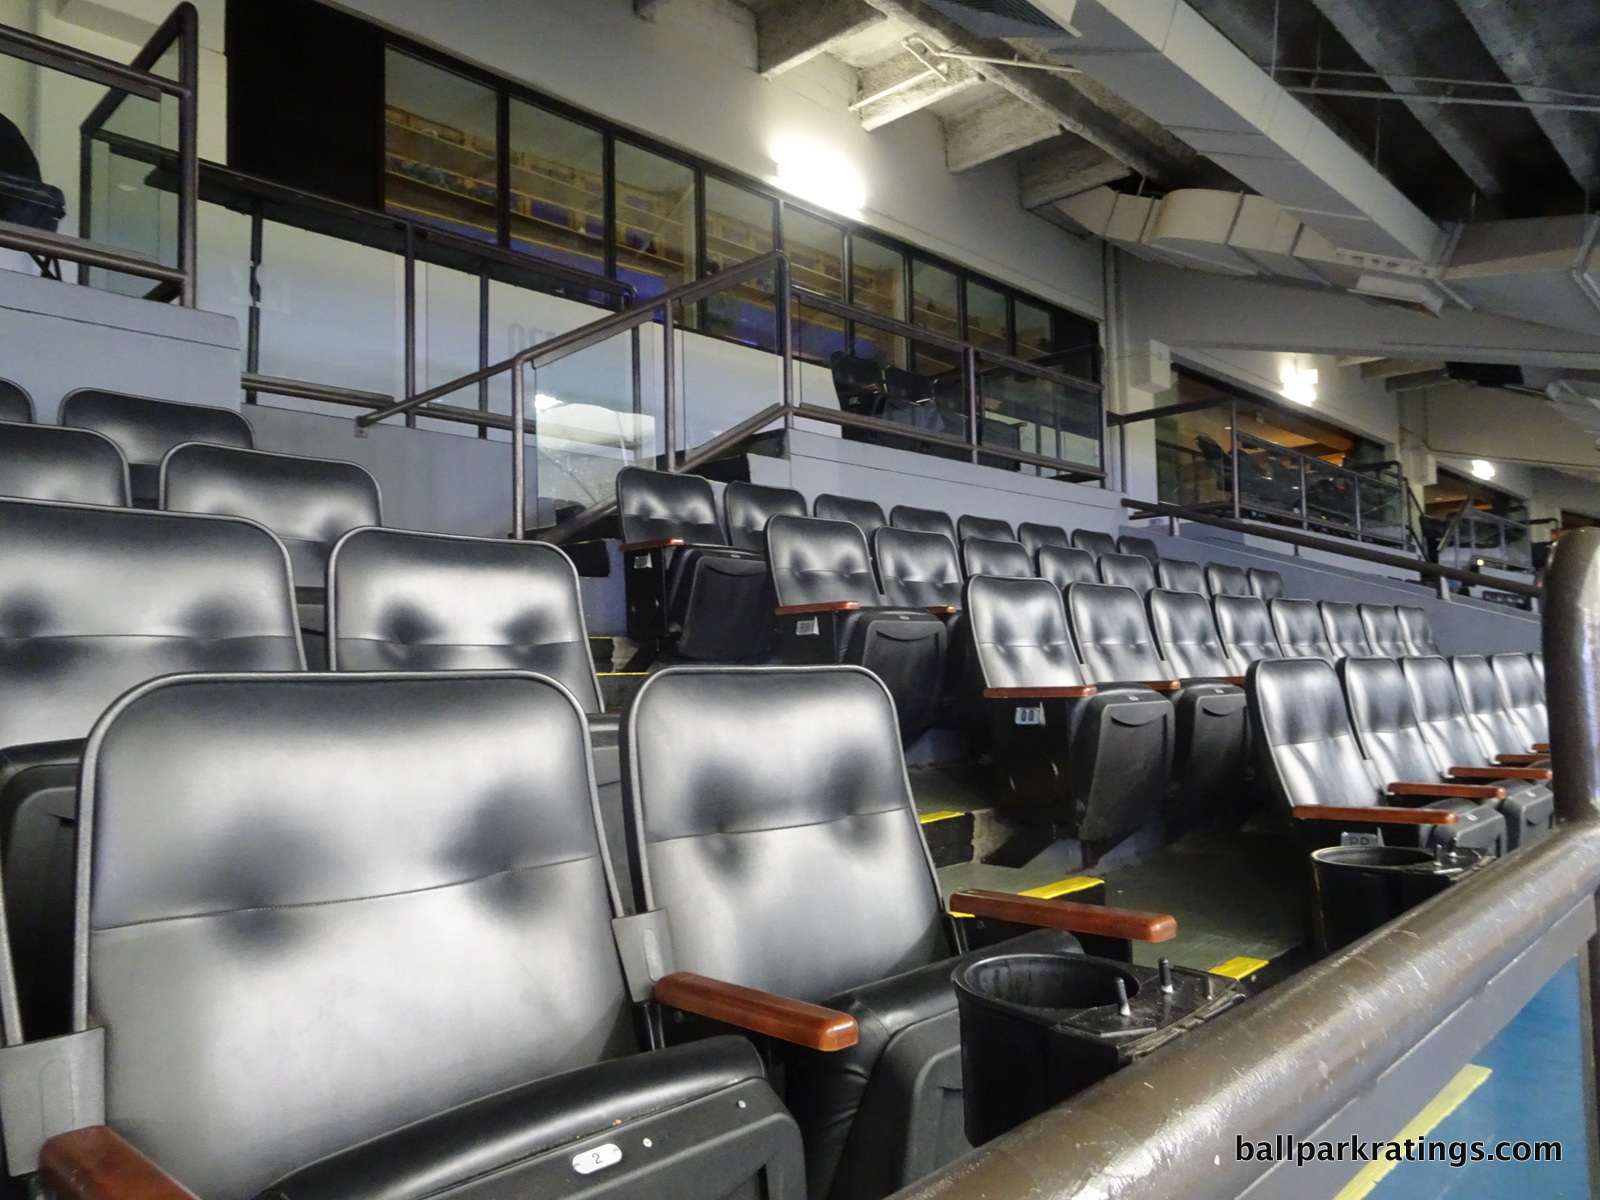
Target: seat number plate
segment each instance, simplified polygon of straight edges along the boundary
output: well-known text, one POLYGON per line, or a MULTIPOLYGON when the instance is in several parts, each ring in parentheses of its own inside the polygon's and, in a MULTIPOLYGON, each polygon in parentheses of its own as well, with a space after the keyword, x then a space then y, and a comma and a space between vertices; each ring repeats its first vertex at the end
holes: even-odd
POLYGON ((571 1161, 574 1171, 581 1175, 588 1175, 615 1165, 622 1160, 623 1155, 619 1146, 613 1143, 607 1143, 574 1155, 571 1161))
POLYGON ((1379 834, 1372 832, 1343 832, 1340 838, 1340 844, 1346 846, 1377 846, 1382 844, 1379 834))
POLYGON ((632 564, 636 569, 648 569, 651 565, 651 560, 649 555, 641 555, 633 557, 632 564))
POLYGON ((819 618, 814 617, 797 621, 795 629, 796 636, 820 636, 819 618))
POLYGON ((1014 721, 1017 726, 1045 726, 1045 715, 1043 704, 1032 706, 1020 706, 1015 708, 1014 721))

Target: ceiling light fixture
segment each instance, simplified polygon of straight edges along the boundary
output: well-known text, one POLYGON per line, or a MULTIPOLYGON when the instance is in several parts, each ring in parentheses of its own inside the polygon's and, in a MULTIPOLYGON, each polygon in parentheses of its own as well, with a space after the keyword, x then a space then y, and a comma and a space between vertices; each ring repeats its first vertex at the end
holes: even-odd
POLYGON ((842 155, 814 142, 786 136, 774 144, 772 152, 776 173, 773 182, 782 189, 802 199, 842 215, 859 217, 867 202, 866 184, 858 169, 842 155))
POLYGON ((1315 404, 1318 394, 1319 371, 1315 369, 1301 370, 1292 362, 1283 366, 1280 371, 1281 393, 1284 397, 1294 402, 1307 406, 1315 404))
POLYGON ((1471 461, 1470 468, 1473 475, 1479 479, 1488 480, 1494 478, 1496 474, 1495 464, 1486 460, 1476 459, 1471 461))

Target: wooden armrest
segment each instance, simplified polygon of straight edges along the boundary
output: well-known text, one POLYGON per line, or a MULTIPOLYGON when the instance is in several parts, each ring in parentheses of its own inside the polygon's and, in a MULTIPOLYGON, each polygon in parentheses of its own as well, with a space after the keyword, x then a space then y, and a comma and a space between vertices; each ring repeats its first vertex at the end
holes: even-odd
POLYGON ((1451 767, 1448 772, 1451 777, 1465 779, 1520 780, 1546 781, 1552 779, 1553 773, 1549 768, 1499 766, 1501 767, 1451 767))
POLYGON ((1534 766, 1544 761, 1545 756, 1538 754, 1497 754, 1494 759, 1498 763, 1517 766, 1534 766))
POLYGON ((927 606, 926 611, 933 615, 940 616, 947 616, 954 615, 960 611, 959 607, 954 605, 927 606))
POLYGON ((1457 813, 1445 810, 1375 807, 1339 807, 1315 805, 1311 806, 1296 806, 1291 810, 1294 818, 1306 820, 1323 820, 1347 823, 1413 825, 1452 825, 1457 823, 1457 813))
POLYGON ((48 1140, 39 1153, 40 1180, 56 1200, 196 1200, 195 1196, 109 1127, 98 1125, 62 1133, 48 1140))
POLYGON ((1540 742, 1534 743, 1532 749, 1543 754, 1548 754, 1552 751, 1549 743, 1540 742))
POLYGON ((620 552, 625 554, 630 553, 643 552, 675 546, 682 546, 686 541, 682 538, 673 537, 671 538, 659 538, 633 543, 624 544, 620 546, 620 552))
POLYGON ((835 1051, 855 1045, 859 1037, 856 1019, 837 1011, 686 972, 676 972, 657 980, 654 989, 655 999, 662 1004, 820 1051, 835 1051))
POLYGON ((1217 676, 1214 681, 1242 687, 1246 681, 1246 677, 1242 675, 1234 675, 1230 676, 1217 676))
POLYGON ((1177 936, 1177 923, 1170 915, 1117 908, 1103 905, 1020 895, 981 889, 971 889, 952 894, 948 906, 951 913, 999 920, 1034 926, 1143 942, 1162 942, 1177 936))
POLYGON ((1090 685, 1067 686, 1050 687, 985 688, 983 692, 984 698, 1006 700, 1092 697, 1098 693, 1097 687, 1090 685))
POLYGON ((781 616, 800 615, 836 611, 858 610, 861 606, 857 601, 836 601, 819 603, 785 606, 781 606, 776 609, 776 615, 781 616))
POLYGON ((1502 787, 1447 783, 1420 783, 1392 782, 1387 785, 1387 794, 1394 796, 1409 796, 1429 798, 1446 798, 1500 800, 1505 798, 1505 791, 1502 787))
POLYGON ((1181 680, 1143 680, 1134 682, 1160 692, 1174 692, 1181 689, 1183 685, 1181 680))

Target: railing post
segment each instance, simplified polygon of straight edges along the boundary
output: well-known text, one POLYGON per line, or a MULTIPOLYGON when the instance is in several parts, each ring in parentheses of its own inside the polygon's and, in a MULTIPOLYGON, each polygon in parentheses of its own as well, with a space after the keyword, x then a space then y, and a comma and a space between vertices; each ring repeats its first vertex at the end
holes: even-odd
POLYGON ((1361 541, 1365 540, 1363 534, 1363 519, 1361 485, 1360 477, 1354 477, 1354 513, 1356 540, 1361 541))
POLYGON ((1242 516, 1241 493, 1241 480, 1239 468, 1239 444, 1240 432, 1238 426, 1238 401, 1234 400, 1230 402, 1230 453, 1233 519, 1240 520, 1242 516))
POLYGON ((519 357, 513 365, 511 373, 512 458, 514 503, 512 537, 521 541, 526 535, 526 494, 525 397, 525 364, 519 357))
POLYGON ((179 103, 179 155, 177 265, 183 276, 181 287, 181 305, 191 308, 197 307, 198 271, 197 223, 199 179, 198 124, 199 83, 199 25, 197 9, 187 4, 181 7, 179 42, 180 80, 186 90, 179 103))
MULTIPOLYGON (((408 398, 417 394, 417 312, 415 238, 414 227, 407 222, 404 231, 403 295, 404 348, 403 353, 404 393, 408 398)), ((407 412, 405 424, 407 428, 416 428, 415 412, 407 412)))
POLYGON ((662 360, 664 372, 663 395, 663 409, 665 470, 676 471, 677 461, 679 406, 676 366, 675 322, 671 302, 661 305, 663 338, 662 360))
POLYGON ((1309 531, 1308 481, 1307 476, 1307 457, 1303 455, 1297 455, 1298 476, 1299 484, 1299 506, 1302 525, 1303 530, 1309 531))
POLYGON ((971 448, 970 461, 975 464, 979 461, 978 447, 981 443, 980 406, 976 349, 969 345, 962 349, 962 366, 964 395, 967 417, 968 441, 971 448))
POLYGON ((777 333, 778 349, 782 374, 781 395, 785 410, 783 419, 785 431, 792 430, 795 424, 795 384, 792 311, 793 299, 792 277, 787 259, 780 259, 775 265, 775 316, 778 324, 777 333))
MULTIPOLYGON (((257 197, 251 204, 250 262, 248 284, 250 303, 247 320, 246 339, 246 372, 252 375, 260 374, 261 324, 261 304, 262 292, 260 278, 264 247, 264 215, 262 201, 257 197)), ((247 390, 246 403, 256 403, 259 395, 253 390, 247 390)))

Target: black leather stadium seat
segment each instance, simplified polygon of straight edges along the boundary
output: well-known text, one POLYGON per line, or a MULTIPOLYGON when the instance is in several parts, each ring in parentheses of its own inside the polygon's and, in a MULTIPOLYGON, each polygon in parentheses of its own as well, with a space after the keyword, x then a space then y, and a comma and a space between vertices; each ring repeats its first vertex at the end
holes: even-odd
POLYGON ((748 1042, 731 1036, 641 1055, 611 924, 618 898, 595 819, 582 715, 560 687, 528 675, 323 676, 291 679, 244 676, 164 680, 124 698, 96 731, 85 762, 84 821, 94 867, 78 911, 86 932, 73 1024, 106 1030, 106 1124, 105 1128, 59 1135, 42 1153, 46 1180, 71 1178, 76 1154, 109 1144, 125 1161, 140 1152, 189 1189, 214 1200, 414 1200, 488 1196, 611 1197, 803 1196, 801 1144, 748 1042))
POLYGON ((812 515, 823 519, 848 521, 857 525, 870 541, 876 530, 888 524, 882 509, 876 502, 830 494, 819 494, 813 502, 812 515))
POLYGON ((1209 598, 1210 593, 1206 582, 1204 570, 1199 563, 1185 560, 1162 559, 1157 565, 1158 586, 1167 591, 1188 592, 1209 598))
POLYGON ((723 495, 729 539, 736 548, 765 554, 765 525, 768 518, 779 513, 806 515, 807 509, 803 496, 793 489, 766 486, 740 481, 728 483, 723 495))
POLYGON ((1503 765, 1495 761, 1495 752, 1482 740, 1462 705, 1451 665, 1441 657, 1410 657, 1399 660, 1418 725, 1433 751, 1435 760, 1451 769, 1460 769, 1463 778, 1497 782, 1507 789, 1507 799, 1500 804, 1507 823, 1508 847, 1515 848, 1547 832, 1553 823, 1553 800, 1548 780, 1552 777, 1548 767, 1503 765))
POLYGON ((1542 684, 1528 655, 1521 654, 1498 654, 1491 657, 1491 665, 1500 690, 1503 706, 1527 737, 1529 746, 1548 743, 1550 739, 1548 713, 1542 684))
MULTIPOLYGON (((855 1020, 858 1041, 833 1051, 774 1041, 789 1104, 804 1133, 811 1200, 877 1200, 963 1152, 959 1032, 951 975, 965 935, 948 921, 909 790, 890 697, 878 679, 854 669, 678 668, 647 680, 624 717, 624 739, 642 911, 658 913, 670 936, 670 967, 816 1004, 855 1020)), ((1025 920, 1054 926, 1005 943, 1007 949, 1072 954, 1076 906, 1043 900, 1025 920)), ((657 985, 669 1038, 696 1036, 695 1022, 676 1019, 677 993, 657 985)), ((982 917, 981 896, 957 894, 951 904, 982 917)))
POLYGON ((1047 545, 1039 547, 1036 557, 1039 577, 1049 580, 1062 592, 1073 583, 1080 582, 1092 583, 1100 581, 1095 557, 1088 551, 1072 547, 1047 545))
POLYGON ((1425 610, 1417 606, 1396 606, 1396 614, 1399 620, 1408 655, 1420 657, 1437 656, 1439 651, 1435 642, 1430 620, 1425 610))
POLYGON ((1252 594, 1267 601, 1284 597, 1286 593, 1283 578, 1278 572, 1260 568, 1249 568, 1246 574, 1252 594))
POLYGON ((1316 657, 1332 662, 1339 656, 1331 644, 1316 603, 1308 600, 1278 598, 1267 603, 1278 642, 1285 657, 1316 657))
POLYGON ((1247 573, 1241 568, 1226 564, 1212 563, 1205 566, 1205 576, 1210 594, 1214 597, 1223 596, 1249 597, 1254 595, 1247 573))
POLYGON ((1144 558, 1154 570, 1159 563, 1161 558, 1157 544, 1151 539, 1134 535, 1122 535, 1117 538, 1118 552, 1123 555, 1138 556, 1144 558))
POLYGON ((1119 552, 1115 538, 1103 532, 1081 529, 1075 529, 1072 534, 1071 541, 1072 546, 1089 552, 1097 557, 1106 554, 1115 554, 1119 552))
POLYGON ((0 379, 0 421, 27 423, 35 421, 36 417, 31 397, 25 389, 12 381, 0 379))
POLYGON ((222 408, 160 400, 93 389, 82 389, 69 393, 61 402, 59 423, 64 426, 91 429, 106 436, 118 445, 130 467, 133 504, 143 507, 156 507, 160 493, 160 466, 169 449, 189 441, 248 449, 253 447, 253 433, 247 420, 237 412, 222 408))
POLYGON ((1065 548, 1071 546, 1070 537, 1064 529, 1058 526, 1027 522, 1017 525, 1017 539, 1025 546, 1036 561, 1040 549, 1046 546, 1052 546, 1065 548))
POLYGON ((1535 739, 1530 738, 1531 732, 1508 708, 1492 666, 1486 657, 1474 655, 1459 655, 1450 660, 1461 702, 1471 724, 1493 756, 1507 756, 1506 762, 1532 756, 1535 739))
POLYGON ((1405 657, 1410 651, 1395 606, 1365 603, 1358 606, 1362 622, 1367 634, 1367 640, 1374 654, 1394 658, 1405 657))
POLYGON ((695 660, 738 661, 764 654, 771 640, 770 583, 762 554, 729 546, 719 520, 711 482, 701 477, 627 467, 618 472, 616 482, 628 615, 628 635, 640 648, 630 669, 642 669, 663 652, 695 660))
POLYGON ((890 523, 893 527, 923 532, 941 533, 949 538, 953 546, 958 544, 955 526, 948 514, 941 511, 898 505, 891 510, 890 523))
POLYGON ((561 549, 542 543, 365 528, 348 533, 335 547, 329 570, 329 667, 341 671, 519 670, 536 672, 555 680, 570 690, 587 715, 598 791, 608 840, 622 846, 621 772, 617 747, 617 716, 604 713, 589 648, 577 573, 561 549))
POLYGON ((1133 589, 1109 585, 1074 584, 1066 590, 1068 619, 1089 681, 1098 685, 1143 684, 1168 696, 1176 714, 1172 759, 1175 788, 1167 806, 1167 815, 1175 827, 1187 826, 1221 814, 1242 785, 1246 730, 1245 695, 1230 679, 1238 673, 1226 670, 1220 677, 1183 678, 1172 664, 1163 659, 1153 637, 1144 602, 1133 589))
POLYGON ((933 722, 944 678, 949 637, 946 621, 922 608, 887 606, 878 591, 864 537, 854 524, 781 514, 767 524, 768 554, 776 595, 780 654, 785 662, 800 664, 851 664, 865 666, 881 677, 895 698, 903 737, 909 745, 933 722))
POLYGON ((1239 674, 1222 643, 1216 627, 1211 606, 1203 595, 1190 591, 1155 589, 1149 593, 1146 602, 1157 649, 1161 658, 1173 668, 1178 678, 1209 678, 1237 680, 1239 674))
POLYGON ((1039 849, 1057 836, 1074 836, 1102 848, 1124 839, 1157 814, 1168 785, 1175 729, 1172 703, 1144 687, 1110 685, 1097 689, 1085 674, 1075 655, 1061 591, 1046 580, 1006 579, 979 576, 967 583, 968 620, 976 659, 976 680, 1002 788, 1001 802, 1017 820, 1046 826, 1039 849))
POLYGON ((1355 656, 1360 657, 1372 656, 1374 652, 1368 642, 1364 626, 1356 604, 1342 601, 1321 601, 1319 606, 1326 638, 1335 657, 1355 656))
POLYGON ((95 432, 47 425, 0 421, 0 496, 56 502, 79 503, 125 507, 129 501, 128 467, 115 443, 95 432))
POLYGON ((1010 542, 1017 541, 1017 535, 1009 522, 1000 519, 963 515, 957 520, 957 537, 959 542, 964 542, 970 538, 978 538, 991 541, 1010 542))
POLYGON ((1519 845, 1523 827, 1530 823, 1523 810, 1526 796, 1511 800, 1518 791, 1542 793, 1535 802, 1544 810, 1546 826, 1551 805, 1548 789, 1538 782, 1518 782, 1497 772, 1490 777, 1472 762, 1445 762, 1440 759, 1435 741, 1423 731, 1401 663, 1387 657, 1346 658, 1338 667, 1352 723, 1364 755, 1372 762, 1380 779, 1461 789, 1468 794, 1460 798, 1458 812, 1474 809, 1474 800, 1494 805, 1504 819, 1505 835, 1501 850, 1519 845), (1482 790, 1475 796, 1470 793, 1475 786, 1482 790))
POLYGON ((1264 774, 1276 796, 1299 824, 1308 842, 1335 844, 1342 832, 1377 830, 1386 844, 1420 846, 1455 844, 1493 851, 1505 843, 1505 825, 1492 803, 1449 795, 1451 785, 1425 785, 1382 779, 1374 765, 1363 756, 1350 721, 1343 689, 1333 666, 1321 658, 1262 659, 1251 666, 1248 681, 1251 717, 1264 774))
POLYGON ((242 520, 0 499, 0 845, 4 852, 6 902, 30 1037, 59 1031, 64 1018, 74 853, 74 790, 82 740, 107 706, 129 688, 160 675, 185 671, 304 670, 287 553, 266 529, 242 520))
POLYGON ((1009 540, 991 540, 970 535, 962 541, 961 551, 963 568, 967 577, 986 576, 1017 578, 1030 578, 1036 575, 1031 557, 1021 543, 1009 540))
POLYGON ((873 551, 885 601, 894 608, 960 609, 963 575, 954 547, 944 535, 900 529, 886 526, 878 529, 872 536, 873 551))
POLYGON ((1260 659, 1284 657, 1284 653, 1279 643, 1266 603, 1257 597, 1224 594, 1213 596, 1212 607, 1221 640, 1238 675, 1243 675, 1251 663, 1260 659))
POLYGON ((1130 588, 1142 596, 1147 595, 1157 584, 1154 567, 1150 560, 1140 554, 1102 554, 1097 562, 1100 582, 1110 585, 1130 588))

